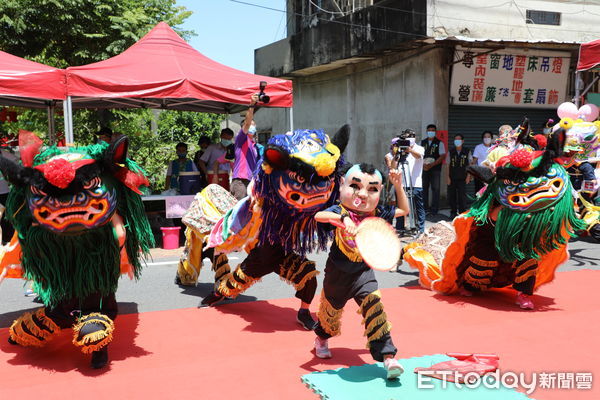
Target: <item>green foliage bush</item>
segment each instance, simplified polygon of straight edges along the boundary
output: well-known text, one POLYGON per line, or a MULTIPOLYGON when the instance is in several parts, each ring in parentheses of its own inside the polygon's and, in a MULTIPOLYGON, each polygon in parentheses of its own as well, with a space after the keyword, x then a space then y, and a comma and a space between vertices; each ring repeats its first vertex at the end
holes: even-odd
MULTIPOLYGON (((0 5, 0 50, 38 62, 61 68, 86 64, 103 60, 121 53, 136 42, 160 21, 165 21, 185 39, 194 35, 193 31, 177 29, 192 12, 176 4, 175 0, 1 0, 0 5)), ((75 110, 73 120, 75 143, 82 146, 91 143, 97 138, 93 135, 102 126, 109 126, 113 131, 130 136, 130 156, 143 166, 149 175, 154 192, 163 190, 167 165, 175 156, 175 143, 188 142, 190 158, 196 153, 199 135, 207 135, 217 139, 222 116, 190 112, 172 111, 155 112, 147 109, 130 110, 75 110)), ((36 132, 47 143, 47 126, 48 122, 46 110, 16 109, 19 113, 17 122, 0 124, 0 135, 16 135, 20 129, 36 132)), ((56 131, 60 132, 63 128, 62 110, 57 110, 55 120, 56 131)))

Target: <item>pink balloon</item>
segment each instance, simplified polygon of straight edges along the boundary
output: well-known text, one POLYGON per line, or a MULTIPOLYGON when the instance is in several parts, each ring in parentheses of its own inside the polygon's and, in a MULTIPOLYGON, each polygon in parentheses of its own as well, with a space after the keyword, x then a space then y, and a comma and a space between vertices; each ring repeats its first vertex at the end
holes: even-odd
POLYGON ((591 122, 597 119, 600 113, 599 109, 596 105, 592 104, 586 104, 581 107, 580 107, 578 111, 578 115, 583 119, 588 122, 591 122))
POLYGON ((576 105, 570 102, 565 102, 558 106, 557 113, 560 118, 568 118, 577 119, 578 117, 578 110, 576 105))

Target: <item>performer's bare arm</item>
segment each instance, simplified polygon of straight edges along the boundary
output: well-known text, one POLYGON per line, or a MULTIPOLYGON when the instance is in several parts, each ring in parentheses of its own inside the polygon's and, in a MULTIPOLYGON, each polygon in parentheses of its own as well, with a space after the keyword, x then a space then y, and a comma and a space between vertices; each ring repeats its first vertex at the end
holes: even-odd
POLYGON ((343 216, 334 212, 328 211, 322 211, 316 213, 314 218, 317 222, 324 223, 328 223, 338 227, 345 228, 344 224, 342 221, 343 216))
POLYGON ((410 210, 407 196, 403 186, 401 171, 397 170, 391 170, 389 174, 389 178, 395 189, 397 201, 397 206, 394 217, 398 217, 408 215, 410 210))

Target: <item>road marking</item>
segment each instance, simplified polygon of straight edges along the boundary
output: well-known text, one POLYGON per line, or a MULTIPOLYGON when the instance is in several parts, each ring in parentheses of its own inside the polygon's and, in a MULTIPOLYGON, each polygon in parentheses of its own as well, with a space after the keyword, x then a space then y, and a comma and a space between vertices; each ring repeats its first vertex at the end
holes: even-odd
MULTIPOLYGON (((155 266, 179 264, 179 260, 174 260, 172 261, 153 262, 145 264, 148 266, 155 266)), ((228 257, 229 260, 239 260, 239 257, 233 256, 232 257, 228 257)))

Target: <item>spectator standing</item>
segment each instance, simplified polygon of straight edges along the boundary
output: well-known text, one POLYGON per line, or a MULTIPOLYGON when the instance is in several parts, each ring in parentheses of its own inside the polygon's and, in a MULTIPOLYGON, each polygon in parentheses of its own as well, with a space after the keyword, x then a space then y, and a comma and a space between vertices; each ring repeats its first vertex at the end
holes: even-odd
POLYGON ((201 188, 204 188, 208 183, 207 177, 202 171, 200 164, 200 159, 208 147, 211 143, 211 139, 207 136, 201 136, 198 141, 199 149, 194 156, 194 163, 201 174, 201 188))
POLYGON ((429 124, 426 130, 426 138, 420 143, 425 152, 424 157, 422 180, 424 205, 427 212, 432 215, 438 214, 439 209, 440 185, 440 180, 442 165, 446 151, 443 142, 436 137, 437 126, 433 124, 429 124), (431 188, 431 201, 430 203, 429 191, 431 188))
POLYGON ((170 162, 168 167, 165 188, 166 190, 175 189, 179 192, 180 190, 180 184, 179 177, 182 172, 199 172, 193 161, 187 158, 188 147, 186 143, 181 142, 176 145, 177 159, 170 162))
POLYGON ((218 184, 227 190, 230 188, 229 181, 229 174, 231 169, 229 161, 225 160, 225 156, 227 151, 227 147, 233 144, 233 131, 229 128, 224 128, 221 132, 219 143, 212 144, 207 147, 199 162, 201 172, 204 173, 207 178, 209 184, 218 184))
POLYGON ((211 145, 211 139, 207 136, 201 136, 198 141, 199 149, 195 154, 194 157, 194 162, 198 168, 199 169, 200 169, 199 164, 200 159, 205 152, 207 148, 211 145))
MULTIPOLYGON (((473 152, 473 165, 481 166, 487 158, 487 155, 490 149, 492 142, 492 138, 493 136, 491 131, 484 131, 482 134, 482 143, 478 144, 475 148, 473 152)), ((475 177, 474 185, 476 194, 484 186, 484 182, 475 177)))
POLYGON ((454 146, 450 148, 448 156, 448 196, 451 209, 450 218, 453 219, 457 216, 457 212, 462 213, 467 210, 466 203, 466 185, 471 181, 471 175, 467 174, 467 167, 471 164, 472 158, 470 150, 463 146, 464 138, 462 134, 456 134, 454 137, 454 146))
POLYGON ((258 94, 251 95, 250 105, 240 130, 236 136, 234 145, 235 153, 231 186, 231 193, 239 200, 247 196, 247 187, 255 172, 260 155, 258 146, 256 142, 256 125, 253 119, 254 110, 258 101, 258 94))
MULTIPOLYGON (((410 142, 409 148, 400 149, 397 145, 399 138, 394 138, 391 143, 391 151, 385 157, 386 164, 389 172, 393 169, 401 171, 401 167, 400 163, 403 162, 410 176, 411 183, 403 180, 406 194, 410 194, 410 189, 412 185, 412 196, 409 195, 410 205, 410 212, 415 214, 416 227, 419 233, 423 233, 425 225, 425 211, 423 199, 422 177, 424 148, 416 143, 415 132, 410 129, 406 129, 401 136, 410 142)), ((396 218, 395 227, 398 233, 403 235, 406 233, 404 216, 396 218)))

